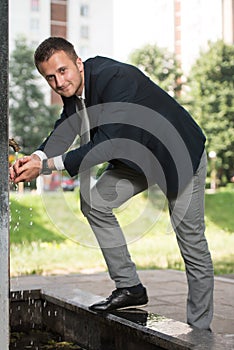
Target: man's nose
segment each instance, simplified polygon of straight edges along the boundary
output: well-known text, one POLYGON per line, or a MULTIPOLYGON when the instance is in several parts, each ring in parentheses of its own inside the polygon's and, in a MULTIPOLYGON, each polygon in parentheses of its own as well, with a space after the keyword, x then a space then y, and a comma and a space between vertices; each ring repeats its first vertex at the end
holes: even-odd
POLYGON ((56 84, 57 88, 59 88, 63 86, 64 81, 64 77, 60 75, 57 75, 56 78, 56 84))

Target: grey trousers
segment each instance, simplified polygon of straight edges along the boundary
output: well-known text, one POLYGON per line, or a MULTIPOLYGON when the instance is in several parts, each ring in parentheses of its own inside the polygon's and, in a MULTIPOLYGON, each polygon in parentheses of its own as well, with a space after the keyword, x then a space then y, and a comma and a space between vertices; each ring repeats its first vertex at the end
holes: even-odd
MULTIPOLYGON (((213 267, 210 254, 204 233, 205 229, 204 216, 204 193, 206 173, 206 155, 204 151, 198 170, 191 181, 179 197, 175 200, 169 200, 168 203, 171 221, 185 265, 188 284, 187 315, 187 323, 202 329, 209 329, 213 314, 213 267)), ((82 206, 82 212, 86 216, 99 244, 106 262, 111 279, 113 279, 117 288, 128 287, 136 285, 140 283, 135 264, 131 259, 123 233, 117 220, 113 212, 113 208, 117 208, 137 193, 141 192, 147 188, 145 177, 119 163, 112 169, 106 170, 91 190, 92 206, 91 211, 84 203, 82 206)))

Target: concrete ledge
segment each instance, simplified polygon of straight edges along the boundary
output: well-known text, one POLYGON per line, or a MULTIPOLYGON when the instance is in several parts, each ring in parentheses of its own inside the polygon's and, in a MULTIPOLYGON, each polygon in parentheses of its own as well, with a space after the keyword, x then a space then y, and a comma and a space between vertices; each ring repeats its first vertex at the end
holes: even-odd
POLYGON ((20 331, 32 328, 46 329, 60 335, 64 340, 74 342, 87 349, 92 350, 155 350, 159 349, 176 350, 186 350, 190 349, 203 350, 210 349, 214 350, 227 349, 233 349, 233 343, 231 339, 205 331, 201 331, 181 322, 166 318, 162 316, 148 312, 142 309, 127 309, 113 313, 109 313, 104 315, 96 314, 88 309, 88 305, 99 299, 99 297, 77 289, 76 297, 69 299, 62 298, 51 292, 44 292, 40 290, 33 290, 31 291, 15 291, 11 293, 11 329, 20 331))

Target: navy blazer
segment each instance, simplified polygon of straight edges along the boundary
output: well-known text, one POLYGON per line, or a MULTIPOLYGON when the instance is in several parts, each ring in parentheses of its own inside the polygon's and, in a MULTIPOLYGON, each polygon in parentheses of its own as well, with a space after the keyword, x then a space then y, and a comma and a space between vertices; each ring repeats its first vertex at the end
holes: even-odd
POLYGON ((114 164, 117 159, 140 172, 145 174, 150 184, 157 183, 168 196, 173 196, 183 189, 196 171, 198 167, 204 149, 205 137, 200 128, 188 112, 169 95, 134 66, 119 62, 108 58, 98 56, 84 61, 85 85, 85 96, 90 120, 91 138, 90 142, 73 150, 67 151, 78 133, 80 136, 81 121, 76 115, 75 96, 68 98, 63 97, 64 107, 60 118, 55 124, 54 130, 38 149, 42 150, 50 157, 63 154, 65 168, 72 177, 81 171, 93 166, 107 161, 114 164))

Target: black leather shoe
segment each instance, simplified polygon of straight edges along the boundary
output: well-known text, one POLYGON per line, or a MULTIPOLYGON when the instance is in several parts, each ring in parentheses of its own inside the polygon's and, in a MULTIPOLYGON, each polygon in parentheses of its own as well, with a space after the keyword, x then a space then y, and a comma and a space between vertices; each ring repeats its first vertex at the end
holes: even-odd
POLYGON ((98 312, 106 312, 110 311, 124 308, 133 307, 145 306, 148 302, 148 298, 147 293, 145 288, 142 289, 142 292, 138 293, 133 293, 128 290, 129 289, 118 289, 114 290, 110 296, 104 300, 94 304, 89 307, 90 310, 98 312))

